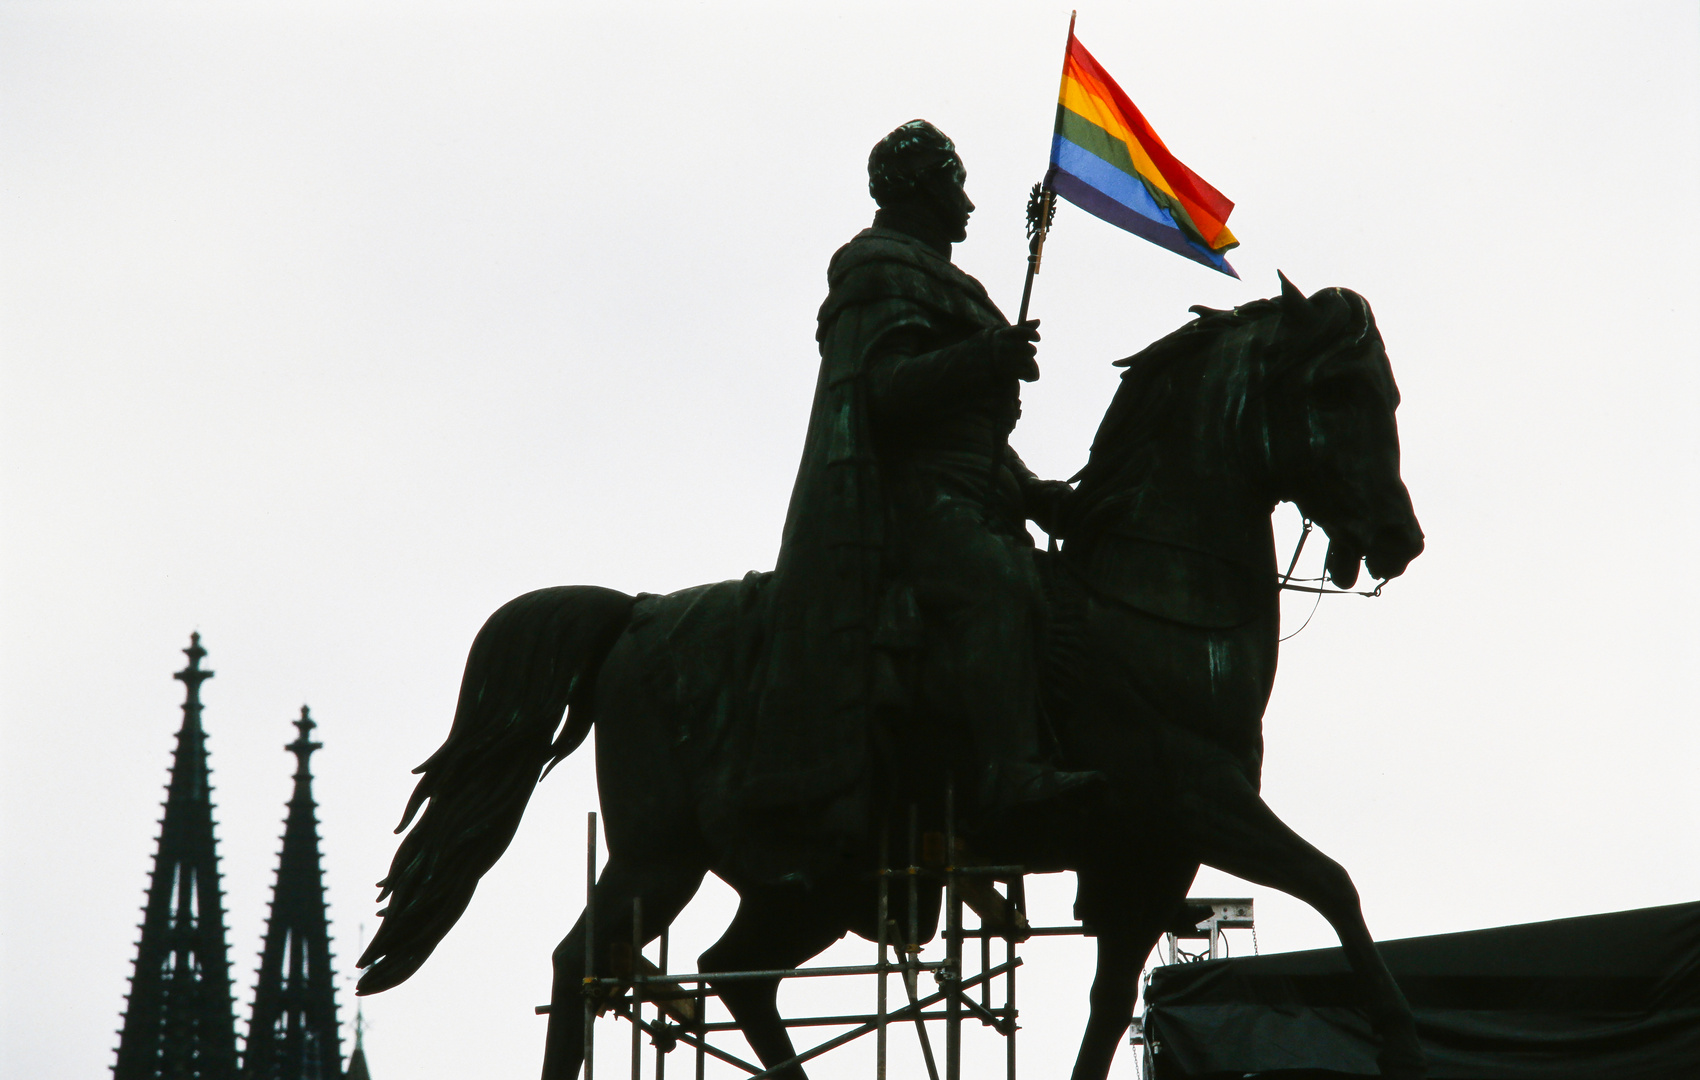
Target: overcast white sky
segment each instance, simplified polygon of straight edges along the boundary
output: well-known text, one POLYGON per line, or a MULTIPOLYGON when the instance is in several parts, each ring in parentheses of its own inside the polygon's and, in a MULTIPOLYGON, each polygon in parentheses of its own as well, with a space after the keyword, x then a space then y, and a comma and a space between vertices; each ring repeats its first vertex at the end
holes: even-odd
MULTIPOLYGON (((0 1072, 70 1080, 110 1067, 181 695, 179 651, 199 629, 218 675, 204 688, 243 1028, 293 760, 282 749, 303 701, 321 722, 316 785, 344 984, 416 765, 445 734, 466 649, 484 616, 514 594, 562 582, 661 592, 771 566, 815 376, 813 321, 830 252, 867 222, 866 150, 897 122, 924 115, 958 140, 980 208, 957 259, 1013 311, 1023 274, 1022 203, 1044 166, 1068 7, 1054 4, 654 5, 355 3, 10 3, 0 6, 0 594, 1 807, 0 1072)), ((1700 897, 1697 699, 1697 198, 1700 194, 1700 17, 1692 4, 1111 4, 1083 7, 1078 32, 1183 160, 1236 201, 1236 283, 1063 206, 1033 304, 1046 332, 1016 445, 1042 475, 1078 468, 1125 355, 1184 321, 1189 303, 1228 305, 1275 292, 1277 266, 1306 289, 1348 284, 1374 304, 1401 385, 1405 472, 1430 548, 1380 600, 1333 599, 1285 653, 1267 724, 1269 803, 1356 876, 1374 932, 1394 938, 1700 897)), ((385 1077, 533 1076, 541 1055, 548 952, 580 907, 584 813, 596 805, 587 752, 545 782, 515 843, 446 944, 412 983, 367 1002, 372 1069, 385 1077)), ((1090 965, 1076 944, 1031 948, 1022 1061, 1055 1072, 1072 1057, 1090 965)), ((1255 895, 1264 951, 1332 944, 1322 920, 1278 894, 1206 874, 1195 893, 1255 895)), ((714 886, 679 923, 674 956, 689 962, 729 917, 728 890, 714 886)), ((1034 883, 1040 918, 1067 918, 1068 881, 1034 883)), ((866 1075, 860 1049, 818 1076, 866 1075)), ((975 1031, 969 1053, 1002 1053, 975 1031)))

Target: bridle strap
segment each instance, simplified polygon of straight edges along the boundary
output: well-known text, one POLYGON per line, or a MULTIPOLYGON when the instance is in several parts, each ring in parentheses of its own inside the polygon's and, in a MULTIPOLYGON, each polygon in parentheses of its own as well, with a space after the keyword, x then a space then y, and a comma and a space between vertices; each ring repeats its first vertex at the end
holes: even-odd
POLYGON ((1306 516, 1303 520, 1303 529, 1298 540, 1286 571, 1278 583, 1278 587, 1285 589, 1291 580, 1298 560, 1308 538, 1314 527, 1313 522, 1306 516))

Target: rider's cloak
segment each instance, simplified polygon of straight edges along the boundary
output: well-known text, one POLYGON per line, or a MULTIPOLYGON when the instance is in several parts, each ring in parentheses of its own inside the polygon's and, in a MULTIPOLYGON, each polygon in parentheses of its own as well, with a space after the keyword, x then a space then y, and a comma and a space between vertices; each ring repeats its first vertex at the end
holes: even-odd
POLYGON ((766 661, 755 675, 755 711, 741 733, 749 739, 741 754, 740 801, 747 807, 825 804, 866 778, 872 762, 872 662, 886 590, 893 524, 882 488, 881 441, 870 409, 870 368, 896 334, 938 350, 979 332, 1008 325, 979 282, 923 243, 901 232, 875 225, 835 252, 828 269, 829 293, 819 312, 817 334, 821 361, 806 438, 769 594, 766 661))

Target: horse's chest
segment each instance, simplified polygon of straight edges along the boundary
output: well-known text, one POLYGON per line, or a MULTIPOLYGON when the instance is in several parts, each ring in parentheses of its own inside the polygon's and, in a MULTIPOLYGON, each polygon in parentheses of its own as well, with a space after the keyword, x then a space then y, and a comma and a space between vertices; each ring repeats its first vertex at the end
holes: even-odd
POLYGON ((1268 636, 1260 625, 1224 630, 1184 627, 1134 610, 1100 601, 1094 604, 1092 620, 1103 644, 1115 657, 1124 678, 1167 719, 1182 722, 1211 717, 1224 724, 1259 721, 1273 683, 1274 653, 1263 641, 1268 636))
POLYGON ((1207 553, 1124 537, 1109 537, 1099 548, 1089 566, 1092 635, 1110 685, 1117 688, 1126 708, 1154 711, 1158 718, 1199 731, 1253 760, 1259 756, 1261 719, 1274 681, 1278 610, 1273 593, 1245 568, 1207 553))

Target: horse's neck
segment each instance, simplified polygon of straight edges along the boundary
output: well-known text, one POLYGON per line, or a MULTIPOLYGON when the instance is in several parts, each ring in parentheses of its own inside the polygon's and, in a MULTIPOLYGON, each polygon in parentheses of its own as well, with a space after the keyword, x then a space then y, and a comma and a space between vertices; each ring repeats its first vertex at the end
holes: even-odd
POLYGON ((1189 425, 1192 436, 1173 438, 1154 448, 1153 464, 1125 513, 1109 527, 1112 532, 1172 546, 1205 552, 1260 573, 1274 573, 1273 531, 1271 523, 1272 503, 1256 489, 1237 460, 1196 436, 1197 425, 1189 425))

